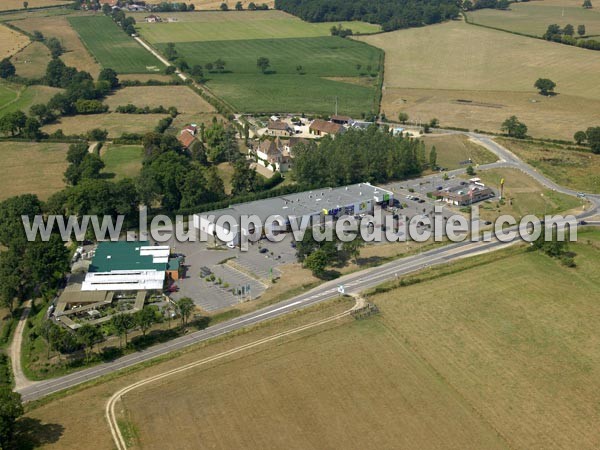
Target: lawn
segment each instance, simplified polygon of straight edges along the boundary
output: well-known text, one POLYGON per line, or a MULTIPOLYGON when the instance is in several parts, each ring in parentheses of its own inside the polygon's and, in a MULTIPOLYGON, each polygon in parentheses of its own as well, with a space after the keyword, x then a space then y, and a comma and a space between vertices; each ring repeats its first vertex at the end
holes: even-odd
POLYGON ((28 37, 16 31, 9 28, 4 25, 0 25, 0 59, 11 56, 17 53, 27 45, 30 41, 28 37))
POLYGON ((111 68, 120 73, 139 73, 160 72, 163 66, 151 53, 146 50, 131 37, 127 36, 109 17, 102 15, 80 16, 69 17, 68 21, 79 35, 86 47, 102 67, 111 68))
POLYGON ((105 164, 104 173, 109 174, 114 174, 116 180, 127 177, 131 178, 138 175, 142 165, 142 156, 143 151, 141 146, 137 145, 118 145, 108 144, 101 149, 101 158, 105 164))
POLYGON ((11 62, 15 65, 17 75, 27 78, 38 79, 45 76, 47 64, 51 61, 51 56, 47 47, 42 42, 33 42, 11 58, 11 62))
POLYGON ((105 113, 107 114, 84 115, 61 117, 57 122, 47 125, 42 128, 44 132, 51 133, 61 128, 65 135, 80 134, 84 134, 90 130, 98 128, 107 130, 111 138, 119 137, 124 133, 145 133, 153 130, 158 123, 158 121, 167 115, 161 114, 127 115, 112 113, 105 113))
MULTIPOLYGON (((262 39, 241 41, 190 42, 176 44, 177 51, 184 56, 190 65, 198 64, 203 65, 221 58, 226 62, 226 73, 210 73, 207 86, 239 110, 246 112, 269 112, 278 111, 324 113, 334 113, 336 96, 340 113, 354 115, 375 110, 376 88, 374 80, 366 86, 351 82, 333 81, 324 77, 343 77, 358 78, 357 65, 361 64, 362 71, 369 66, 377 73, 382 53, 373 47, 345 39, 333 37, 291 39, 262 39), (270 61, 269 74, 263 74, 256 66, 257 58, 266 56, 270 61), (302 66, 304 74, 298 74, 297 66, 302 66)), ((164 50, 164 44, 159 44, 157 48, 164 50)))
MULTIPOLYGON (((271 11, 217 12, 206 14, 201 12, 185 13, 165 13, 161 16, 176 18, 178 22, 148 23, 144 22, 145 14, 132 14, 136 19, 140 34, 151 43, 212 41, 233 40, 246 40, 276 38, 300 38, 330 36, 330 28, 339 23, 309 23, 282 11, 271 11)), ((351 29, 356 33, 371 33, 380 31, 380 26, 361 22, 342 22, 342 27, 351 29)))
POLYGON ((237 358, 213 368, 193 370, 129 393, 123 402, 131 426, 136 430, 141 448, 162 448, 177 441, 193 447, 298 448, 334 447, 353 448, 595 448, 599 442, 595 429, 600 420, 597 404, 598 341, 595 331, 600 324, 595 298, 600 294, 600 276, 595 269, 600 257, 597 233, 593 245, 576 245, 578 268, 569 270, 543 254, 511 251, 462 263, 463 271, 370 298, 382 309, 380 316, 300 337, 283 345, 272 345, 253 355, 237 358), (193 426, 201 421, 206 427, 193 426), (464 293, 486 293, 473 296, 464 293))
POLYGON ((68 145, 57 143, 21 143, 0 141, 0 201, 12 196, 28 193, 37 194, 41 199, 45 200, 52 194, 64 188, 63 174, 67 167, 66 156, 68 145))
POLYGON ((438 135, 433 134, 427 135, 422 138, 426 146, 426 155, 429 156, 432 147, 435 146, 437 155, 437 165, 451 170, 467 166, 466 161, 471 160, 473 165, 493 163, 497 161, 497 157, 492 153, 483 147, 471 141, 468 137, 459 134, 455 135, 438 135))
POLYGON ((500 180, 505 179, 504 194, 505 202, 499 202, 498 197, 479 203, 481 219, 492 221, 502 215, 509 215, 514 217, 518 220, 523 216, 531 214, 541 217, 546 214, 558 214, 568 212, 581 212, 582 202, 577 198, 556 192, 550 189, 545 188, 532 178, 519 170, 513 169, 478 170, 477 175, 483 182, 496 190, 500 190, 500 180))
POLYGON ((595 193, 600 193, 600 155, 595 155, 589 152, 573 150, 550 144, 524 142, 508 139, 499 139, 502 144, 529 164, 535 167, 558 184, 580 191, 595 193))
POLYGON ((386 51, 386 58, 382 110, 388 117, 396 117, 399 111, 407 112, 411 119, 425 121, 437 116, 442 125, 497 131, 505 119, 514 114, 528 125, 530 134, 534 136, 572 139, 573 133, 581 128, 582 116, 588 124, 600 122, 600 85, 591 74, 600 72, 600 56, 596 52, 520 36, 457 22, 443 24, 358 38, 386 51), (550 98, 539 95, 533 87, 534 81, 541 77, 549 78, 556 82, 558 95, 550 98))
POLYGON ((600 35, 600 12, 598 8, 586 9, 582 8, 582 1, 576 0, 545 0, 539 1, 510 4, 510 9, 505 11, 492 9, 484 9, 468 13, 469 20, 475 23, 515 32, 537 36, 543 36, 549 24, 557 24, 563 27, 568 24, 574 25, 576 31, 578 25, 583 24, 586 28, 586 35, 600 35))
POLYGON ((2 115, 17 110, 21 110, 27 113, 31 105, 37 103, 45 103, 49 101, 52 96, 61 91, 61 89, 44 86, 28 86, 24 87, 4 82, 0 82, 0 115, 2 115))
MULTIPOLYGON (((48 38, 53 37, 59 39, 66 50, 60 57, 67 65, 90 73, 93 77, 97 77, 100 70, 99 65, 85 47, 76 31, 71 26, 66 15, 46 17, 35 13, 29 13, 28 16, 18 20, 13 20, 11 24, 27 32, 32 33, 35 31, 39 31, 48 38)), ((52 10, 55 11, 66 11, 64 10, 52 10)))

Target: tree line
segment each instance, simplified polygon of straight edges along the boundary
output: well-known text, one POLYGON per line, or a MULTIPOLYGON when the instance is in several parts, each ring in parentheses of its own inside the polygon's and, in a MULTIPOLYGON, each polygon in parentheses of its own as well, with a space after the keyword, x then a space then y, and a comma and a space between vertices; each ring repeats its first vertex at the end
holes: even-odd
POLYGON ((290 13, 310 22, 362 21, 381 25, 384 31, 420 26, 437 23, 458 17, 460 10, 455 1, 447 0, 380 0, 376 2, 368 0, 357 0, 350 2, 346 0, 275 0, 275 8, 290 13))
POLYGON ((546 31, 543 36, 544 39, 551 41, 593 50, 600 50, 600 41, 592 39, 583 39, 586 33, 585 25, 582 24, 577 26, 577 34, 579 38, 575 37, 575 29, 573 25, 569 24, 562 28, 557 24, 552 24, 548 26, 546 31))

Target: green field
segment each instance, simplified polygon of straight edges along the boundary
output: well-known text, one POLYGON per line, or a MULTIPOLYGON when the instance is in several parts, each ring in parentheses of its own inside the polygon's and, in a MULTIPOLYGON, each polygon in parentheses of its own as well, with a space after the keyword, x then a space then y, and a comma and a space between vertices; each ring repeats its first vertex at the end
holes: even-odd
MULTIPOLYGON (((331 27, 339 23, 307 23, 295 17, 279 11, 260 11, 246 12, 219 12, 167 13, 162 15, 178 19, 173 23, 144 23, 145 14, 131 14, 138 22, 137 26, 144 38, 153 43, 233 40, 279 38, 296 38, 329 36, 331 27)), ((350 28, 356 33, 371 33, 380 31, 380 26, 361 22, 342 22, 343 28, 350 28)))
POLYGON ((109 174, 114 174, 115 179, 121 179, 127 177, 134 177, 138 175, 142 165, 142 147, 137 145, 114 145, 110 144, 105 148, 101 148, 101 158, 105 164, 104 173, 109 174))
POLYGON ((44 86, 26 86, 26 87, 14 85, 6 82, 0 82, 0 116, 4 114, 18 110, 22 110, 23 112, 27 113, 31 105, 35 103, 46 103, 52 96, 61 91, 61 89, 44 86))
MULTIPOLYGON (((220 58, 226 62, 226 73, 208 73, 208 87, 239 110, 246 112, 268 112, 275 111, 333 113, 335 106, 335 98, 338 97, 339 112, 354 115, 375 110, 376 84, 374 79, 358 76, 357 63, 364 68, 371 66, 376 73, 382 55, 380 51, 370 46, 345 39, 333 37, 291 39, 261 39, 244 41, 189 42, 176 44, 177 53, 184 55, 190 65, 199 64, 203 66, 220 58), (262 74, 256 66, 256 59, 262 56, 269 58, 271 65, 268 75, 262 74), (296 69, 299 64, 303 67, 305 74, 299 75, 296 69), (349 83, 324 78, 348 78, 349 83)), ((165 44, 158 44, 157 48, 164 50, 165 44)))
POLYGON ((586 28, 586 35, 600 35, 600 8, 585 9, 581 7, 582 1, 564 0, 539 1, 518 3, 512 3, 509 10, 483 9, 468 13, 468 18, 474 23, 515 32, 537 36, 543 36, 549 24, 557 24, 563 27, 568 24, 574 25, 576 31, 578 25, 583 24, 586 28))
POLYGON ((431 134, 423 136, 423 140, 426 146, 426 154, 429 155, 432 147, 435 146, 437 155, 437 165, 445 168, 449 170, 466 167, 466 165, 461 163, 470 159, 473 165, 495 163, 498 159, 495 155, 483 147, 473 142, 466 136, 458 134, 442 135, 431 134))
POLYGON ((108 17, 101 15, 93 16, 80 16, 68 18, 70 24, 77 32, 85 45, 101 66, 113 69, 119 73, 148 73, 159 72, 162 68, 162 64, 132 38, 128 36, 108 17))

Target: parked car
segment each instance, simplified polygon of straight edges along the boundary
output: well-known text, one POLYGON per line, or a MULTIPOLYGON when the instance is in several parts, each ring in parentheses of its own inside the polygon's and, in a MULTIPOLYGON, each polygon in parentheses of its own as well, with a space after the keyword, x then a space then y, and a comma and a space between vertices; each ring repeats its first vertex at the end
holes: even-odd
POLYGON ((260 249, 259 252, 259 253, 264 254, 268 252, 268 249, 264 247, 260 249))
POLYGON ((208 276, 212 274, 212 272, 208 267, 204 266, 203 265, 200 269, 200 274, 203 278, 208 276))

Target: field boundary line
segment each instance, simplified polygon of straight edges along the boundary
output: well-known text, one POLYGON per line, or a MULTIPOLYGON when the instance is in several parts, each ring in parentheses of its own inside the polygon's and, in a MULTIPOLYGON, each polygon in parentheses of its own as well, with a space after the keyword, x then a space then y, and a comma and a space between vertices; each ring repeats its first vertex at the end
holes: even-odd
POLYGON ((105 407, 105 417, 109 426, 113 440, 118 450, 127 450, 127 445, 119 427, 115 410, 116 404, 125 394, 129 393, 138 388, 173 375, 181 373, 190 369, 198 367, 267 343, 322 325, 326 324, 347 316, 361 304, 359 297, 355 297, 356 301, 355 305, 351 308, 341 313, 336 314, 330 317, 323 319, 263 338, 256 341, 233 348, 212 356, 207 357, 199 360, 138 381, 121 389, 111 396, 105 407))

